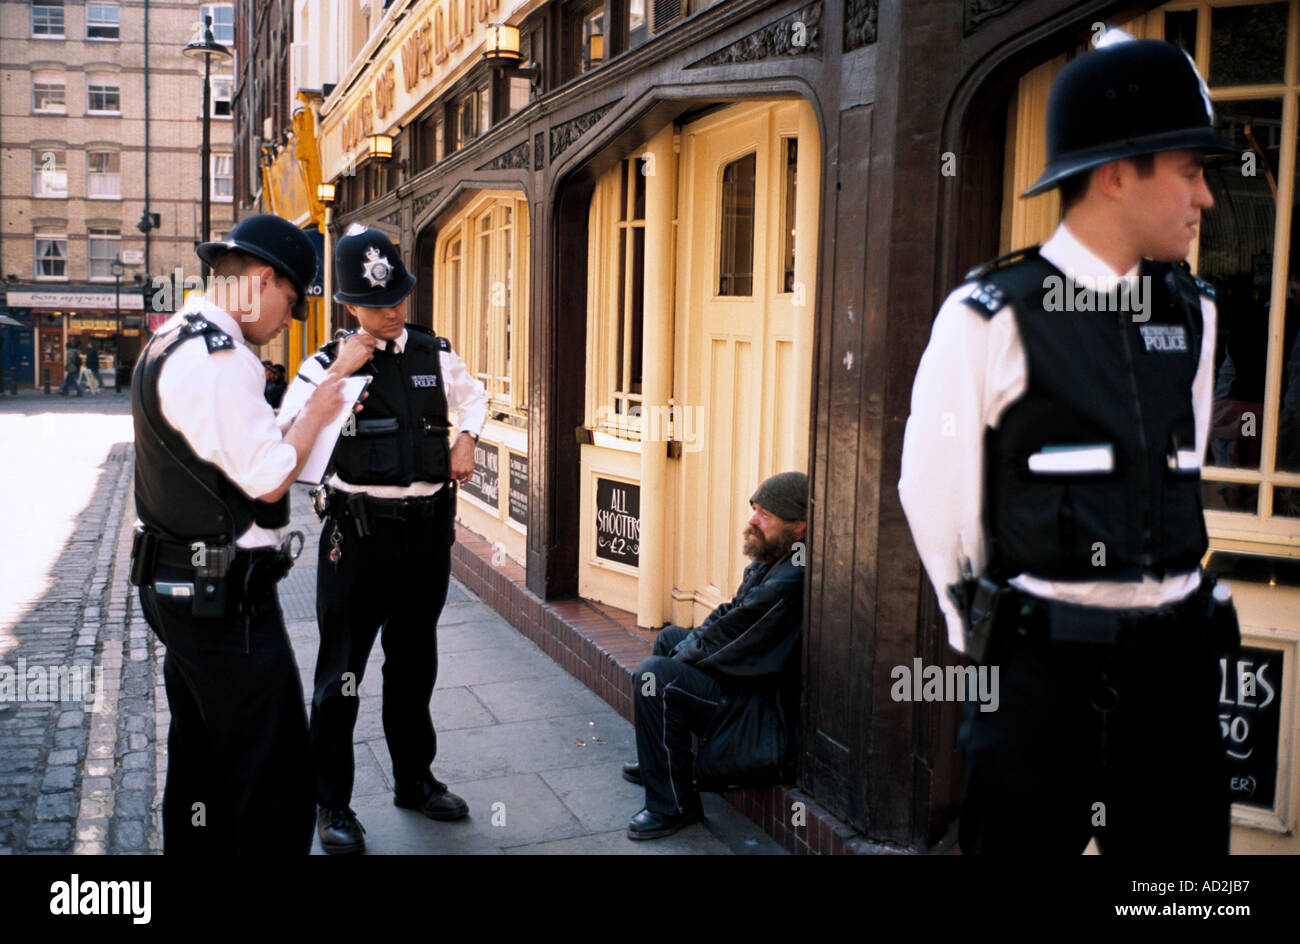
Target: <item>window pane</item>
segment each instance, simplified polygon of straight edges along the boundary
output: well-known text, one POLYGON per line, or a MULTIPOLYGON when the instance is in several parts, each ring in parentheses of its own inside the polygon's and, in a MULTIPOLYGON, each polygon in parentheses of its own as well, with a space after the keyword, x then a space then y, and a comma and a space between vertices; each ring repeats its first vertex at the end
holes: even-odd
POLYGON ((57 277, 66 277, 66 239, 38 238, 35 241, 35 271, 38 276, 57 277))
POLYGON ((120 91, 118 85, 100 84, 89 84, 88 89, 88 110, 95 111, 120 112, 120 91))
POLYGON ((619 227, 618 271, 617 331, 617 343, 616 350, 617 368, 614 389, 618 392, 626 392, 625 381, 625 366, 626 354, 625 350, 626 314, 626 303, 627 237, 627 227, 619 227))
POLYGON ((644 158, 638 158, 633 162, 634 190, 633 220, 644 220, 645 216, 646 184, 646 162, 644 158))
POLYGON ((120 154, 116 152, 93 151, 88 153, 88 178, 87 197, 113 198, 120 197, 120 154))
POLYGON ((1265 374, 1276 211, 1273 187, 1280 154, 1281 102, 1275 99, 1216 103, 1216 130, 1227 140, 1254 153, 1255 173, 1245 173, 1250 165, 1236 158, 1210 163, 1205 175, 1216 205, 1202 215, 1199 263, 1200 274, 1216 286, 1218 316, 1214 405, 1206 465, 1259 469, 1263 430, 1265 374))
POLYGON ((582 71, 586 71, 600 65, 603 61, 605 55, 604 42, 604 13, 602 9, 589 15, 583 20, 582 40, 583 44, 582 53, 582 71))
MULTIPOLYGON (((491 327, 494 310, 492 306, 491 273, 491 251, 488 218, 484 217, 480 224, 480 257, 479 262, 480 300, 480 319, 478 334, 479 348, 476 360, 479 371, 486 374, 492 372, 489 355, 491 327)), ((493 396, 495 384, 488 378, 487 382, 489 397, 493 396)))
POLYGON ((1273 515, 1277 517, 1300 518, 1300 489, 1288 487, 1275 487, 1273 501, 1273 515))
POLYGON ((215 40, 219 43, 228 47, 232 46, 234 42, 234 18, 233 5, 226 5, 212 6, 206 5, 201 7, 199 24, 205 23, 205 16, 213 16, 212 28, 215 40))
POLYGON ((1206 481, 1201 482, 1201 494, 1203 506, 1206 511, 1226 511, 1253 514, 1257 512, 1259 486, 1246 484, 1206 481))
MULTIPOLYGON (((1280 471, 1300 472, 1300 210, 1293 205, 1288 257, 1288 275, 1282 330, 1281 377, 1278 412, 1275 468, 1280 471)), ((1283 489, 1274 489, 1274 515, 1282 514, 1278 501, 1283 489)), ((1300 181, 1300 168, 1297 168, 1297 181, 1300 181)))
POLYGON ((753 261, 753 231, 754 225, 756 154, 751 153, 725 166, 722 182, 719 282, 719 296, 752 295, 753 261))
POLYGON ((1214 86, 1283 82, 1287 28, 1288 3, 1275 3, 1211 9, 1211 25, 1209 83, 1214 86))
POLYGON ((87 27, 87 38, 112 39, 119 39, 119 8, 117 3, 88 3, 86 7, 87 27))
POLYGON ((648 25, 646 15, 646 0, 630 0, 628 12, 629 48, 635 48, 646 41, 648 33, 648 25))
POLYGON ((797 139, 791 138, 786 140, 784 192, 784 214, 782 236, 783 280, 780 292, 793 292, 795 275, 794 271, 796 186, 797 148, 797 139))
POLYGON ((1195 58, 1198 14, 1196 10, 1168 12, 1164 14, 1164 39, 1179 46, 1191 56, 1195 58))
POLYGON ((32 36, 53 36, 60 37, 64 36, 64 13, 62 3, 47 1, 39 4, 33 4, 31 12, 32 36))
POLYGON ((60 82, 34 82, 33 107, 38 110, 45 110, 66 111, 66 95, 64 83, 60 82))
POLYGON ((632 260, 631 313, 630 336, 631 344, 629 393, 642 394, 642 360, 644 281, 645 227, 636 227, 632 229, 634 243, 632 260))
POLYGON ((65 152, 61 150, 40 150, 33 153, 33 195, 40 197, 67 197, 67 178, 65 152))

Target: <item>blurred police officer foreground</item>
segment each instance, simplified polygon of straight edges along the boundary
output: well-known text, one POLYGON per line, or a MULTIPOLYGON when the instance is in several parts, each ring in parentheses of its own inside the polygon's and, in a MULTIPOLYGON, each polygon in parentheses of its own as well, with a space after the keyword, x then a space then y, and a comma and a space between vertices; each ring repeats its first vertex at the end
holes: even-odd
POLYGON ((1048 100, 1047 167, 1026 196, 1060 188, 1064 219, 1048 242, 981 265, 942 304, 916 375, 898 489, 919 554, 935 587, 953 648, 977 662, 1000 666, 1000 705, 996 711, 968 710, 961 736, 968 771, 958 836, 964 853, 1081 853, 1093 836, 1105 853, 1227 852, 1230 802, 1217 721, 1218 657, 1238 644, 1236 618, 1225 590, 1199 571, 1207 544, 1198 483, 1210 417, 1215 335, 1214 292, 1181 265, 1196 238, 1200 214, 1214 205, 1202 171, 1207 153, 1236 151, 1215 134, 1209 95, 1191 60, 1176 46, 1112 31, 1058 74, 1048 100))

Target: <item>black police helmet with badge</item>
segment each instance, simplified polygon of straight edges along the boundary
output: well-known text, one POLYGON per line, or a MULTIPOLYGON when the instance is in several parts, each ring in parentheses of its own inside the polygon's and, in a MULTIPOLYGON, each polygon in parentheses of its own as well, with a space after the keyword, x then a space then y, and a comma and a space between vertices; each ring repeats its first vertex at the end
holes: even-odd
POLYGON ((337 289, 333 297, 339 303, 374 308, 389 308, 395 306, 409 295, 415 284, 415 277, 405 269, 398 251, 383 232, 357 223, 349 227, 344 236, 336 245, 334 273, 337 289))
POLYGON ((299 295, 291 315, 301 322, 307 318, 307 290, 317 273, 317 257, 315 249, 309 237, 293 223, 272 214, 258 214, 247 218, 234 227, 224 240, 205 242, 196 247, 197 256, 210 266, 215 266, 223 253, 233 250, 241 251, 267 262, 282 276, 288 279, 299 295))
POLYGON ((1162 151, 1185 150, 1240 152, 1215 134, 1209 93, 1192 60, 1179 46, 1159 40, 1136 40, 1121 30, 1111 29, 1092 48, 1069 63, 1054 80, 1049 95, 1047 125, 1047 166, 1038 180, 1022 196, 1033 196, 1054 188, 1065 179, 1108 162, 1162 151))

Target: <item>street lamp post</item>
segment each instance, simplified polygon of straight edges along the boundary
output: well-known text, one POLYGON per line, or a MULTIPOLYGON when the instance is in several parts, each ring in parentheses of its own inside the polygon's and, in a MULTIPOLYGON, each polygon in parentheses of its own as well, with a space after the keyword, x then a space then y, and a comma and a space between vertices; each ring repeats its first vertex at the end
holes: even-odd
MULTIPOLYGON (((111 270, 115 280, 115 299, 116 321, 114 365, 115 387, 115 394, 121 394, 122 388, 121 350, 122 326, 122 320, 120 304, 120 282, 125 269, 119 254, 112 261, 111 270)), ((100 378, 96 378, 97 383, 100 378)))
MULTIPOLYGON (((210 143, 210 90, 211 64, 214 59, 223 63, 231 60, 232 56, 228 49, 216 41, 211 26, 213 18, 209 15, 196 33, 195 37, 183 50, 183 55, 196 60, 202 59, 204 66, 203 109, 203 130, 201 152, 201 184, 202 188, 201 205, 201 232, 200 243, 211 239, 210 143)), ((209 273, 209 266, 204 261, 200 266, 205 284, 209 273)))

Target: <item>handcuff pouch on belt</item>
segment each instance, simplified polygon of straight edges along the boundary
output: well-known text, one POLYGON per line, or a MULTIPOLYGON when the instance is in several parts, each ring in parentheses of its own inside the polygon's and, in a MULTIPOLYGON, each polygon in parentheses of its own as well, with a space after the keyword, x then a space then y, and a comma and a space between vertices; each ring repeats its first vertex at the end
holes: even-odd
POLYGON ((986 662, 997 629, 1013 616, 1014 605, 1016 597, 1011 588, 986 576, 964 579, 948 586, 947 593, 961 615, 964 629, 965 652, 974 662, 982 664, 986 662))

